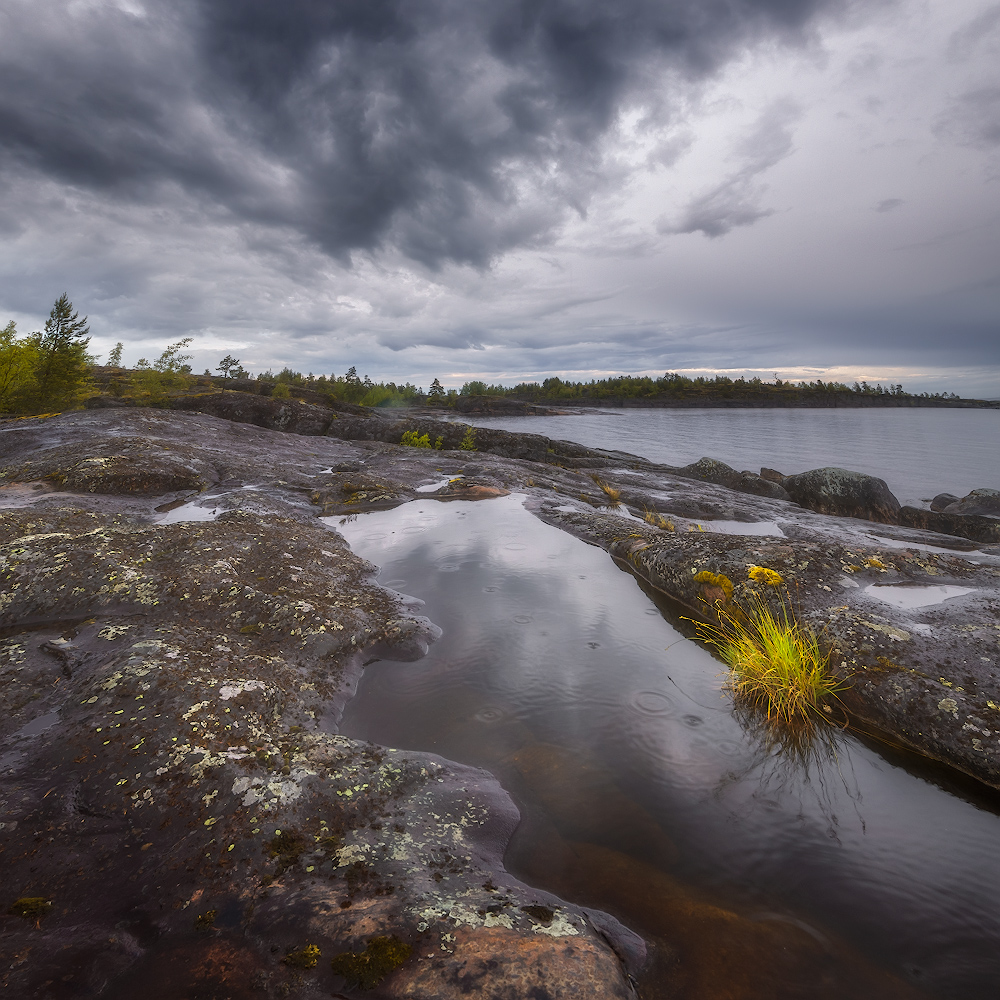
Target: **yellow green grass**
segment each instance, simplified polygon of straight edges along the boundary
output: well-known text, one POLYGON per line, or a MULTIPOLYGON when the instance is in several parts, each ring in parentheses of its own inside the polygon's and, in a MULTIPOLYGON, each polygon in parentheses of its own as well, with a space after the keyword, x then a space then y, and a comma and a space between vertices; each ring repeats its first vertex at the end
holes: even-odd
POLYGON ((615 509, 620 506, 620 490, 614 487, 596 474, 592 474, 591 477, 594 482, 604 493, 608 499, 606 505, 610 508, 615 509))
POLYGON ((776 612, 761 598, 755 597, 747 608, 717 606, 719 625, 695 622, 698 638, 715 646, 730 669, 730 688, 738 699, 760 706, 766 713, 768 719, 789 724, 810 723, 821 713, 825 701, 836 695, 843 685, 830 668, 830 652, 823 652, 817 637, 809 627, 795 620, 784 601, 780 602, 780 611, 776 612))

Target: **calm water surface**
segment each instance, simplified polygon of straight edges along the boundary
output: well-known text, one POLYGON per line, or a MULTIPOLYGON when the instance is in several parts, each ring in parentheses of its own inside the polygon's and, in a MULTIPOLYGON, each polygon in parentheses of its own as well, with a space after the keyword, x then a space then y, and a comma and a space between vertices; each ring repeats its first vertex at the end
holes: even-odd
POLYGON ((660 463, 681 467, 707 455, 739 469, 758 471, 764 465, 788 475, 826 466, 837 466, 881 477, 901 502, 917 505, 943 491, 963 496, 976 487, 1000 488, 1000 410, 928 409, 699 409, 600 410, 579 415, 552 417, 461 417, 465 422, 517 431, 529 431, 590 446, 626 451, 660 463))
MULTIPOLYGON (((653 942, 684 941, 685 929, 698 931, 681 949, 696 981, 683 996, 731 995, 712 985, 725 953, 741 954, 748 978, 775 974, 771 935, 799 935, 818 951, 815 960, 781 971, 782 985, 731 996, 817 997, 823 975, 843 975, 856 984, 843 997, 925 996, 971 1000, 996 997, 1000 973, 1000 818, 993 812, 948 792, 843 734, 803 763, 769 751, 740 723, 724 693, 720 664, 673 629, 632 577, 617 570, 605 553, 535 519, 514 496, 484 503, 416 501, 392 511, 365 514, 345 523, 329 519, 357 552, 381 566, 380 583, 426 601, 425 613, 445 630, 442 638, 421 662, 371 664, 341 724, 345 734, 395 747, 428 751, 491 769, 514 796, 526 818, 507 857, 514 873, 579 902, 609 909, 653 942), (900 979, 906 994, 891 992, 877 981, 886 972, 900 979), (722 926, 716 907, 731 907, 743 922, 722 926), (733 948, 719 946, 720 934, 735 935, 733 948)), ((641 986, 643 998, 672 997, 672 973, 663 952, 641 986)))

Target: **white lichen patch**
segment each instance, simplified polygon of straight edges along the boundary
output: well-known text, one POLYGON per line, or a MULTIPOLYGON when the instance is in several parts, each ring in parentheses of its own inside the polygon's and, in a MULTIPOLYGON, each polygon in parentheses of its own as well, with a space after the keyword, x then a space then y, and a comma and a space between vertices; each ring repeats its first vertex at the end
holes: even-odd
POLYGON ((533 929, 534 933, 555 937, 577 936, 581 930, 567 914, 557 911, 549 924, 536 923, 533 929))
POLYGON ((98 632, 98 637, 107 640, 113 640, 125 634, 136 626, 132 625, 109 625, 98 632))
POLYGON ((244 692, 255 691, 262 691, 267 690, 267 685, 263 682, 259 680, 240 680, 222 685, 219 689, 219 695, 222 700, 226 701, 235 697, 244 692))

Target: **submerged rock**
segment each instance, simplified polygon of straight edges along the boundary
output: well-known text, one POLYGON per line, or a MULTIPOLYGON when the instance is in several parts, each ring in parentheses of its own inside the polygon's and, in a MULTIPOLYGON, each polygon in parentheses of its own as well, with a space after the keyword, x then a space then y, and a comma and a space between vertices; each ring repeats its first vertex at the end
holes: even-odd
POLYGON ((883 479, 834 467, 828 467, 786 477, 782 481, 782 485, 792 500, 809 509, 820 513, 852 517, 890 524, 898 523, 900 505, 883 479))

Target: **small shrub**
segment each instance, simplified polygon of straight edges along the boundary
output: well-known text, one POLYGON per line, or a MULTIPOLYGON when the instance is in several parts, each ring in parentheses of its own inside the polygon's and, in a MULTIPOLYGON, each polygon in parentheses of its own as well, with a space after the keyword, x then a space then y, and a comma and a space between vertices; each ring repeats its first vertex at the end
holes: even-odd
POLYGON ((26 920, 37 923, 51 911, 52 903, 47 897, 20 897, 8 908, 7 913, 12 916, 19 916, 26 920))
POLYGON ((273 388, 271 394, 271 398, 276 399, 290 399, 290 390, 288 384, 285 382, 278 382, 273 388))
POLYGON ((409 447, 430 449, 432 446, 430 441, 429 434, 419 435, 417 431, 413 430, 404 432, 401 438, 400 444, 409 447))
POLYGON ((477 451, 475 427, 469 426, 459 446, 460 450, 467 451, 477 451))

